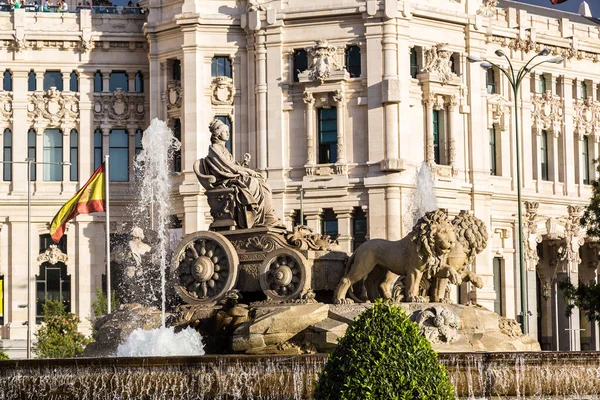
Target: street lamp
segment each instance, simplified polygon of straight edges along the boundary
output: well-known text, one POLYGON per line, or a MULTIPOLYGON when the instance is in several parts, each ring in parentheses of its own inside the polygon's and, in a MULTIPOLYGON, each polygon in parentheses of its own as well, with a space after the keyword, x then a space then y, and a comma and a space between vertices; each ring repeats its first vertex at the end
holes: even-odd
POLYGON ((487 59, 468 55, 467 60, 472 63, 480 63, 481 68, 488 69, 494 67, 503 73, 507 78, 513 90, 515 123, 516 158, 517 166, 516 170, 517 182, 518 223, 519 256, 519 261, 521 284, 521 310, 522 320, 521 322, 524 335, 528 333, 527 314, 527 289, 526 285, 527 279, 524 262, 521 194, 520 145, 519 129, 518 106, 518 92, 523 79, 526 75, 536 67, 544 63, 548 63, 559 64, 563 62, 564 58, 560 56, 538 62, 530 67, 532 61, 541 56, 547 56, 551 53, 549 49, 545 48, 531 58, 523 67, 516 71, 514 66, 503 50, 499 49, 495 51, 496 56, 505 58, 509 65, 508 69, 502 68, 497 64, 487 59))
POLYGON ((31 359, 32 331, 32 320, 31 316, 32 312, 31 301, 31 274, 32 276, 31 267, 31 191, 30 187, 31 179, 31 166, 36 164, 49 165, 63 165, 61 166, 71 165, 71 162, 38 162, 33 158, 27 158, 23 161, 0 161, 3 164, 27 164, 27 231, 27 261, 28 265, 27 270, 27 345, 27 358, 31 359))

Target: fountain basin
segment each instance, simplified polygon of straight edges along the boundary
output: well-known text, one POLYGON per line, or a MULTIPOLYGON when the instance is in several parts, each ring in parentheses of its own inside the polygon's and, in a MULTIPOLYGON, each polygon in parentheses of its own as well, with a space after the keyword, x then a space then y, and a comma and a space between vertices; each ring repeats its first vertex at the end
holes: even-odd
MULTIPOLYGON (((156 398, 202 399, 310 399, 317 375, 328 358, 325 354, 312 355, 272 356, 235 355, 219 356, 122 358, 92 358, 41 360, 13 360, 0 362, 0 399, 26 399, 35 393, 39 398, 119 399, 156 398)), ((600 399, 600 352, 528 352, 523 353, 440 353, 439 358, 447 367, 460 399, 504 399, 509 398, 550 400, 559 399, 600 399)))

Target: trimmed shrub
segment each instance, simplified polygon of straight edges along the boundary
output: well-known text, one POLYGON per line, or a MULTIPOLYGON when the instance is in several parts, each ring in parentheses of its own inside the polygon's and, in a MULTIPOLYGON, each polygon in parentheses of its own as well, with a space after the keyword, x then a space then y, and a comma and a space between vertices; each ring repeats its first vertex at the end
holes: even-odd
POLYGON ((0 350, 0 360, 9 360, 9 359, 8 355, 3 351, 5 350, 0 350))
POLYGON ((437 355, 432 349, 430 344, 420 333, 417 325, 411 321, 401 308, 379 300, 371 308, 360 315, 349 328, 330 357, 319 377, 314 396, 316 400, 376 400, 391 399, 414 400, 454 400, 454 389, 449 380, 446 368, 437 362, 437 355))

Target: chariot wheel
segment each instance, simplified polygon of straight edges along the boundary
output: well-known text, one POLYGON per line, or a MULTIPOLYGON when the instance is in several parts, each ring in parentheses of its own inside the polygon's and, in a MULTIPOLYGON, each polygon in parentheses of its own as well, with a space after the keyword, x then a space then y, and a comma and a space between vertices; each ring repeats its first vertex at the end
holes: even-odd
POLYGON ((262 264, 260 276, 260 285, 262 290, 269 299, 277 301, 286 301, 295 299, 299 297, 305 285, 307 275, 306 270, 306 260, 302 254, 297 251, 290 249, 283 248, 272 251, 268 254, 262 264))
POLYGON ((234 288, 237 279, 239 262, 236 250, 227 238, 217 232, 201 231, 190 234, 183 238, 174 253, 172 268, 176 278, 175 289, 183 300, 189 304, 213 304, 220 300, 228 291, 234 288))

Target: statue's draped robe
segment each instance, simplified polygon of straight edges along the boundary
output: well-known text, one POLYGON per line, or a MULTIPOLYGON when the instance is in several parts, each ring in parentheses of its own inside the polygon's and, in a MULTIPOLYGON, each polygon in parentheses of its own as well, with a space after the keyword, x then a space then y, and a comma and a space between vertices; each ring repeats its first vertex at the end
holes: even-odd
POLYGON ((250 228, 256 225, 275 225, 280 221, 275 217, 271 199, 271 192, 266 183, 262 179, 240 174, 238 171, 240 167, 226 148, 220 144, 213 144, 209 146, 209 151, 207 157, 200 160, 202 170, 208 175, 212 175, 217 179, 213 186, 221 186, 235 189, 235 198, 237 210, 236 215, 237 223, 240 228, 250 228))

